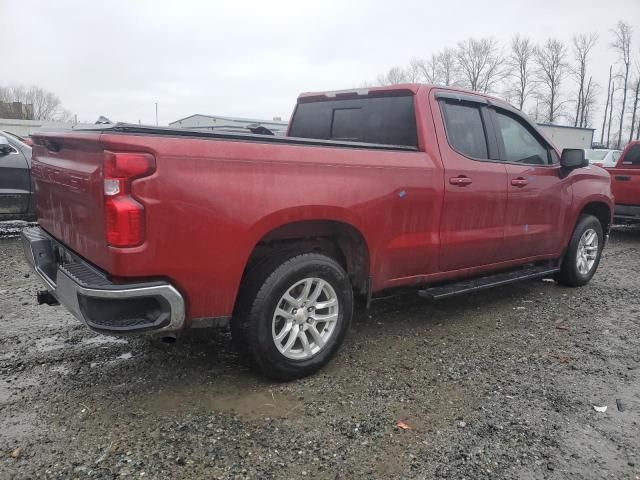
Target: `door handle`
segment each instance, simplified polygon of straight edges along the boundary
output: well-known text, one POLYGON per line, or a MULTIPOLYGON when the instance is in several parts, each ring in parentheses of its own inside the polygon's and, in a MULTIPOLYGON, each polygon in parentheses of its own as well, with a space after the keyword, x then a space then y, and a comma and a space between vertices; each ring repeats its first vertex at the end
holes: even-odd
POLYGON ((523 187, 527 185, 529 183, 527 179, 520 177, 511 180, 511 185, 518 187, 523 187))
POLYGON ((629 181, 631 180, 631 176, 621 175, 617 175, 616 177, 615 175, 615 180, 622 181, 629 181))
POLYGON ((464 176, 460 176, 456 177, 451 177, 448 182, 452 185, 464 187, 465 186, 472 184, 472 179, 468 177, 464 176))

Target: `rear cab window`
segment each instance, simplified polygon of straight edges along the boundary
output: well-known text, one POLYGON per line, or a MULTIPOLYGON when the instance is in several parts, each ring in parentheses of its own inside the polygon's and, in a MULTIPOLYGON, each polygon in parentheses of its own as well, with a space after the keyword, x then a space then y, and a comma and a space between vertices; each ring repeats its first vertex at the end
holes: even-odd
POLYGON ((413 94, 403 92, 399 94, 380 96, 368 96, 363 98, 325 99, 300 100, 291 121, 289 136, 303 138, 370 143, 376 144, 418 147, 416 120, 413 94))

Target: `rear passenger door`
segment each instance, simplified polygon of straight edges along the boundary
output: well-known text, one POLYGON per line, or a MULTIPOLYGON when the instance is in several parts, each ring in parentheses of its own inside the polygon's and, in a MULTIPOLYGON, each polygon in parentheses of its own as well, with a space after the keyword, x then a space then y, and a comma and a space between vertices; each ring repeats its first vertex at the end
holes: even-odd
POLYGON ((507 173, 504 164, 500 162, 495 137, 487 135, 490 120, 487 102, 484 98, 441 91, 434 93, 439 107, 433 109, 439 146, 444 168, 444 194, 440 230, 440 271, 450 271, 486 265, 498 262, 503 258, 502 250, 507 202, 507 173))
POLYGON ((508 179, 508 195, 504 237, 504 251, 505 259, 511 260, 543 255, 559 253, 562 248, 564 226, 568 220, 568 208, 571 204, 571 188, 568 178, 561 178, 559 160, 555 151, 542 137, 530 123, 517 112, 492 106, 491 111, 501 158, 504 162, 508 179))

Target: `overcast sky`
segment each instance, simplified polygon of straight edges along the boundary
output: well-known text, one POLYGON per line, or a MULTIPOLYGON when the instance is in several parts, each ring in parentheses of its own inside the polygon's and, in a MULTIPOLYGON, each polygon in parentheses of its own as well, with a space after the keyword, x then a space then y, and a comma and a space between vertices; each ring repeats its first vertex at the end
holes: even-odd
MULTIPOLYGON (((609 64, 617 59, 610 47, 612 27, 622 18, 636 28, 632 55, 640 57, 640 0, 449 0, 441 2, 403 0, 347 1, 188 1, 0 0, 0 59, 0 84, 36 84, 59 95, 65 108, 76 114, 80 121, 94 121, 101 114, 120 121, 155 123, 155 102, 159 103, 159 124, 165 124, 194 113, 262 118, 289 117, 298 92, 357 87, 393 66, 407 64, 412 57, 422 57, 471 36, 492 36, 506 43, 516 32, 540 41, 552 36, 569 43, 573 34, 596 31, 601 36, 590 67, 605 91, 609 64)), ((574 86, 566 79, 564 91, 568 93, 574 86)))

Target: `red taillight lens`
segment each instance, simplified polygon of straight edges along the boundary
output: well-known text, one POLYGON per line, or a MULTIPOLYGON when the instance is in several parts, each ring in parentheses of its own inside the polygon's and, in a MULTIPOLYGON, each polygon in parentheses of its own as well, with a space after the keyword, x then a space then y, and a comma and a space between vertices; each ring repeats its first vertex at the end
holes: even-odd
POLYGON ((115 197, 106 197, 105 203, 107 232, 107 241, 109 245, 117 247, 127 247, 139 245, 144 241, 144 208, 130 196, 117 196, 115 197))
POLYGON ((144 243, 145 221, 144 206, 135 200, 131 193, 133 180, 149 175, 155 170, 155 160, 152 155, 144 153, 123 153, 105 152, 104 170, 104 187, 106 230, 107 244, 116 247, 132 247, 144 243))
POLYGON ((105 152, 104 173, 105 179, 131 179, 151 174, 155 167, 155 161, 152 155, 144 153, 121 153, 105 152))

